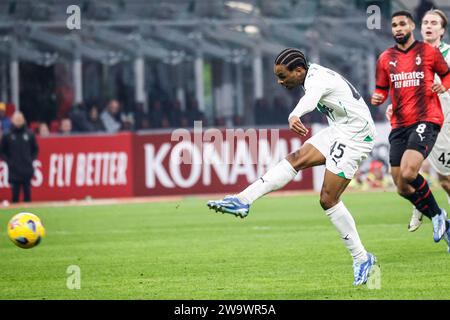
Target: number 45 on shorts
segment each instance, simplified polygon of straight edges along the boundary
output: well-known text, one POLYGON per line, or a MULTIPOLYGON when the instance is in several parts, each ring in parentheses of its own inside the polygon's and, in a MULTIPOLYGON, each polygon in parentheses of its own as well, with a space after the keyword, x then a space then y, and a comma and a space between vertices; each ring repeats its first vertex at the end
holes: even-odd
POLYGON ((343 157, 345 150, 346 145, 341 143, 338 143, 338 141, 335 141, 331 147, 330 151, 330 155, 333 161, 337 164, 338 161, 343 157))

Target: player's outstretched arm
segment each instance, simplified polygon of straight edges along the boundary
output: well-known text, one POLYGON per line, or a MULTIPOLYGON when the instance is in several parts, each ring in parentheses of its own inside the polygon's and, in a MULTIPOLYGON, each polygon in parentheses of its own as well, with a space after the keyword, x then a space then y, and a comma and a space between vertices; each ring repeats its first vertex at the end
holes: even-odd
POLYGON ((294 109, 287 118, 289 119, 293 116, 295 116, 299 118, 308 113, 314 110, 317 106, 323 94, 324 89, 322 88, 312 88, 307 91, 306 91, 304 96, 300 99, 298 103, 294 109))
POLYGON ((301 136, 305 136, 308 132, 308 130, 301 121, 300 117, 314 110, 319 102, 323 94, 324 89, 319 87, 312 87, 306 91, 304 96, 300 100, 297 105, 294 109, 290 114, 288 118, 289 126, 290 129, 301 136))

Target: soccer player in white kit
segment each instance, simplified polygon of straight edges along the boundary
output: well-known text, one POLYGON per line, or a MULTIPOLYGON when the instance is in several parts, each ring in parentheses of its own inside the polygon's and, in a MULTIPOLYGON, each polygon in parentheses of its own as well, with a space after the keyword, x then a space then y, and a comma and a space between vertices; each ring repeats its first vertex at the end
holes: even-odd
POLYGON ((243 218, 248 215, 250 206, 255 200, 272 191, 282 188, 295 177, 300 170, 325 164, 326 168, 320 199, 320 204, 338 231, 353 259, 354 285, 361 285, 367 282, 371 270, 376 262, 376 258, 364 248, 357 231, 354 219, 340 198, 363 160, 368 156, 373 148, 376 133, 375 126, 368 107, 355 88, 342 76, 331 70, 316 64, 309 64, 305 56, 300 50, 289 48, 282 51, 275 60, 274 70, 279 84, 289 89, 302 85, 306 92, 288 118, 290 129, 303 137, 309 132, 301 121, 301 117, 317 108, 326 115, 330 126, 314 135, 298 150, 290 154, 242 192, 236 195, 228 196, 221 200, 209 201, 207 205, 211 209, 243 218))
MULTIPOLYGON (((444 123, 433 148, 427 159, 432 167, 437 172, 440 183, 442 187, 446 192, 450 203, 450 90, 439 95, 439 98, 444 116, 444 123)), ((421 32, 422 37, 425 42, 439 48, 439 49, 447 63, 450 67, 450 45, 442 41, 448 23, 448 19, 442 10, 433 9, 426 12, 422 19, 421 32)), ((420 211, 414 208, 412 217, 408 226, 408 230, 412 232, 418 229, 421 224, 423 215, 420 211)), ((440 78, 435 74, 435 82, 440 83, 440 78)), ((450 240, 445 236, 444 238, 448 244, 450 240)), ((448 250, 450 253, 450 246, 448 250)))

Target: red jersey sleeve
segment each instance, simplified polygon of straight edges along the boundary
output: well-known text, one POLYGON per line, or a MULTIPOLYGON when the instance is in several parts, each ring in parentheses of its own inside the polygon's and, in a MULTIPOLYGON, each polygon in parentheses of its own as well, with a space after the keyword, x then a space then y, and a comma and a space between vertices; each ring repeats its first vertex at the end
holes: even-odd
POLYGON ((434 56, 434 63, 433 68, 434 72, 438 74, 441 78, 447 75, 450 71, 449 67, 442 54, 437 47, 436 49, 435 47, 434 56))
POLYGON ((378 60, 377 62, 376 69, 376 87, 377 89, 384 90, 388 91, 390 87, 389 78, 388 74, 385 68, 385 62, 384 55, 381 55, 378 60))
POLYGON ((383 94, 384 96, 384 100, 382 101, 386 100, 389 92, 390 87, 389 76, 387 70, 386 72, 384 55, 381 55, 378 60, 376 66, 376 88, 375 93, 383 94))

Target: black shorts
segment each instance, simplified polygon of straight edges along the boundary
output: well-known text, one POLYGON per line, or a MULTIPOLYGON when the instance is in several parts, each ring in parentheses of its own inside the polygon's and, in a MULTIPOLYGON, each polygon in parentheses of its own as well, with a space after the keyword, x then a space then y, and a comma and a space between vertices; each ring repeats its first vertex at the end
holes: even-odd
POLYGON ((428 122, 420 122, 407 127, 397 128, 392 130, 389 136, 390 149, 389 158, 391 166, 396 167, 400 166, 402 156, 407 149, 415 150, 421 153, 425 159, 427 158, 435 143, 440 130, 440 126, 434 123, 428 122))

